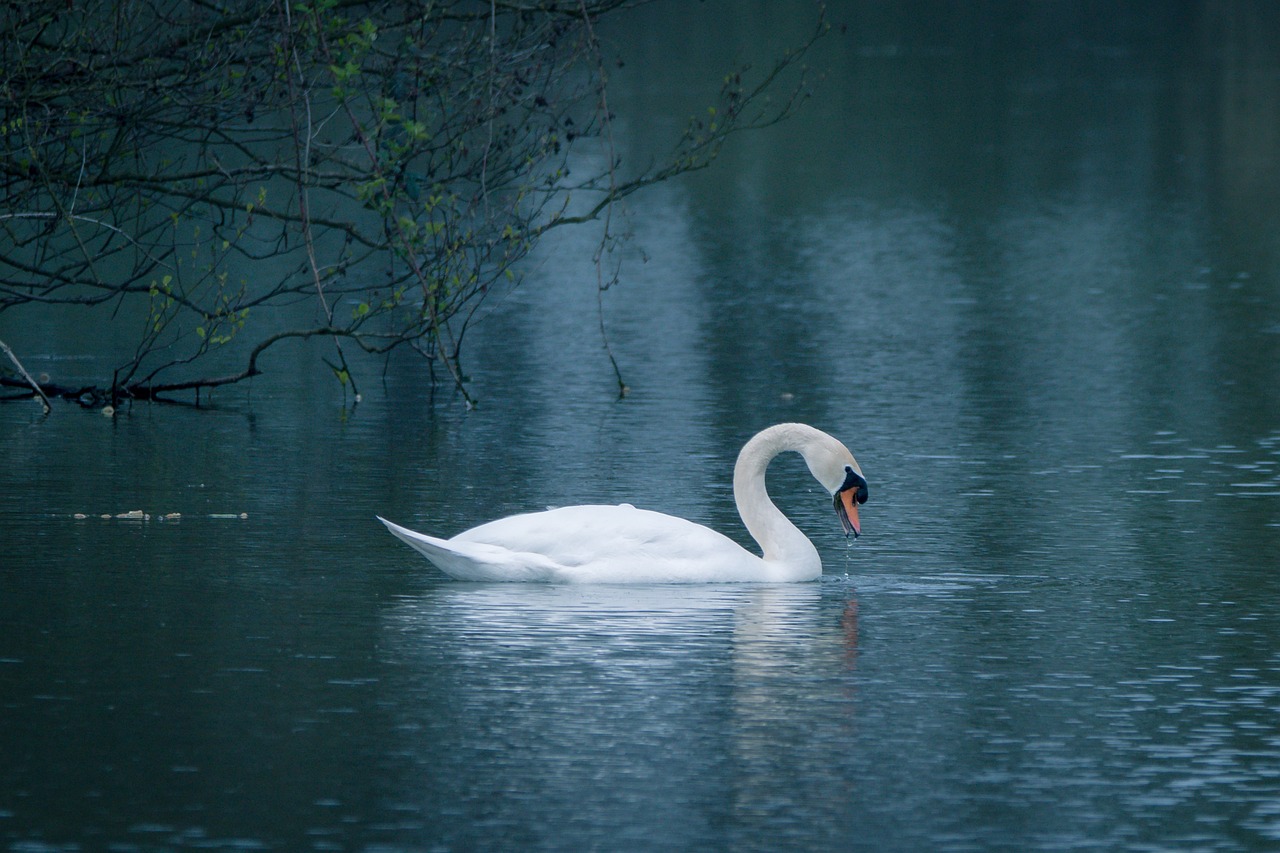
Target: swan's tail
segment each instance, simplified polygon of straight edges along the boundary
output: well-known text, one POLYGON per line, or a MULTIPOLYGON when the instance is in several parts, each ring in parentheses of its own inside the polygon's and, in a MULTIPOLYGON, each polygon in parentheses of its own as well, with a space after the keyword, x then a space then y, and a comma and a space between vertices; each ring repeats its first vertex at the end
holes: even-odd
POLYGON ((452 576, 459 576, 449 567, 459 556, 454 552, 447 541, 420 533, 397 525, 378 515, 378 520, 384 524, 391 533, 417 551, 439 568, 452 576))
POLYGON ((546 581, 551 576, 553 567, 543 557, 518 564, 510 558, 511 554, 503 549, 478 543, 449 541, 423 534, 400 526, 378 516, 378 520, 382 522, 391 533, 417 551, 439 569, 455 579, 466 581, 546 581))

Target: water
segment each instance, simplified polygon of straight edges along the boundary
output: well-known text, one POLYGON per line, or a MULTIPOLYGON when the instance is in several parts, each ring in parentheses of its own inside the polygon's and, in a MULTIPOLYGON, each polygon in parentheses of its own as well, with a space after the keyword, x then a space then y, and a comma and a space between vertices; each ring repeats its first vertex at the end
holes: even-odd
MULTIPOLYGON (((281 352, 251 389, 218 392, 213 410, 135 406, 112 419, 64 405, 46 420, 34 404, 0 405, 0 848, 20 851, 205 849, 1271 850, 1280 839, 1280 237, 1274 109, 1280 86, 1270 5, 1149 7, 1124 18, 1087 14, 1079 3, 964 11, 928 4, 898 12, 850 4, 847 36, 817 59, 828 80, 799 119, 731 147, 715 170, 628 200, 622 283, 604 297, 604 321, 631 394, 622 402, 600 341, 590 232, 563 233, 541 251, 522 290, 495 305, 467 340, 476 411, 427 386, 411 361, 366 367, 354 410, 316 369, 320 345, 281 352), (743 540, 727 481, 735 451, 756 429, 784 419, 811 422, 846 440, 871 480, 862 539, 851 545, 797 458, 772 466, 769 487, 822 551, 824 580, 790 587, 552 588, 458 584, 444 579, 374 522, 374 514, 444 534, 511 512, 582 501, 626 501, 696 519, 743 540), (100 519, 140 508, 151 520, 100 519)), ((703 100, 691 84, 799 30, 801 12, 773 5, 750 19, 701 3, 672 23, 654 9, 616 37, 636 58, 614 74, 618 133, 626 158, 641 158, 703 100)), ((0 332, 34 371, 77 375, 68 320, 2 320, 0 332)))

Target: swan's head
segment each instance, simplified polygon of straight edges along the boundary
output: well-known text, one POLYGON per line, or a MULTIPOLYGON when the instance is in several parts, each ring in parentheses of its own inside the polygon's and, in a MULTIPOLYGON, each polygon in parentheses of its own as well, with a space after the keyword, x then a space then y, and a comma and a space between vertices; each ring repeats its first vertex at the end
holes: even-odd
POLYGON ((857 469, 857 463, 853 462, 845 467, 845 479, 840 488, 833 494, 833 504, 847 536, 851 533, 856 539, 860 534, 860 525, 857 508, 858 504, 865 503, 868 498, 868 485, 866 479, 857 469))
POLYGON ((815 430, 822 438, 817 447, 811 447, 803 452, 812 474, 832 495, 835 510, 847 535, 860 536, 860 527, 857 506, 866 502, 868 498, 868 484, 858 464, 848 449, 836 439, 815 430))

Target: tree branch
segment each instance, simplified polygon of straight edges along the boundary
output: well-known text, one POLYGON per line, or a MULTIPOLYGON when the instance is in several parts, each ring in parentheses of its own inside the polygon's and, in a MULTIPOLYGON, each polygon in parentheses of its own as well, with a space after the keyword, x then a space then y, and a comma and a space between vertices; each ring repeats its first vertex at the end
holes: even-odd
POLYGON ((0 348, 13 364, 28 385, 41 401, 45 414, 49 414, 51 410, 50 401, 38 383, 29 374, 8 345, 0 340, 0 348))

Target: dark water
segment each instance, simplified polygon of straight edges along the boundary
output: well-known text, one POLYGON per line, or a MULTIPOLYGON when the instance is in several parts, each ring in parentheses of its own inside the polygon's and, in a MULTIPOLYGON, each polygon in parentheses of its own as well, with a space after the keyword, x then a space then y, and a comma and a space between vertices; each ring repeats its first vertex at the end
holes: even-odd
MULTIPOLYGON (((315 368, 319 348, 282 354, 255 388, 219 394, 212 410, 136 406, 111 419, 63 405, 47 420, 33 404, 0 406, 0 848, 17 851, 198 849, 527 850, 1270 850, 1280 846, 1280 46, 1280 18, 1269 4, 1134 4, 1125 11, 1069 2, 986 6, 849 4, 831 11, 849 30, 814 56, 821 93, 794 122, 738 142, 712 171, 628 200, 622 283, 604 296, 604 320, 632 395, 621 401, 599 337, 592 233, 562 234, 543 248, 523 288, 497 304, 468 340, 477 411, 427 387, 411 362, 370 368, 354 410, 315 368), (872 482, 861 541, 846 544, 824 495, 794 459, 770 470, 777 501, 815 538, 827 570, 822 582, 784 587, 541 588, 450 583, 382 530, 374 513, 445 535, 510 512, 575 502, 625 501, 690 517, 742 539, 728 484, 734 453, 754 430, 781 420, 806 420, 843 438, 872 482), (140 508, 151 520, 99 519, 140 508)), ((802 28, 808 5, 759 4, 749 16, 701 3, 682 12, 660 6, 612 34, 629 61, 613 78, 623 156, 642 159, 715 94, 715 81, 740 57, 764 58, 802 28)), ((37 370, 71 376, 87 368, 71 342, 95 333, 64 318, 18 324, 3 318, 0 333, 37 370)))

